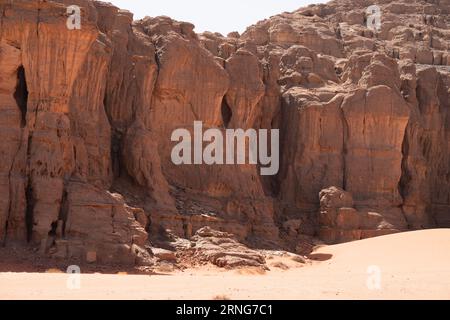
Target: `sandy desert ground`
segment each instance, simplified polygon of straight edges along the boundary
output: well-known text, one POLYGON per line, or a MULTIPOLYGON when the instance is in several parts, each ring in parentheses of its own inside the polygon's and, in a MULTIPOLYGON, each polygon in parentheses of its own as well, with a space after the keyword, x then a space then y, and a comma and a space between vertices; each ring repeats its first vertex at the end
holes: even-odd
POLYGON ((249 269, 236 271, 224 271, 216 269, 204 269, 188 270, 167 275, 127 275, 81 274, 79 289, 68 289, 67 284, 69 276, 63 273, 0 273, 0 299, 212 299, 216 298, 239 299, 450 299, 450 229, 438 229, 403 233, 338 245, 319 247, 312 255, 314 261, 303 266, 288 257, 281 257, 267 260, 271 270, 264 273, 249 269))

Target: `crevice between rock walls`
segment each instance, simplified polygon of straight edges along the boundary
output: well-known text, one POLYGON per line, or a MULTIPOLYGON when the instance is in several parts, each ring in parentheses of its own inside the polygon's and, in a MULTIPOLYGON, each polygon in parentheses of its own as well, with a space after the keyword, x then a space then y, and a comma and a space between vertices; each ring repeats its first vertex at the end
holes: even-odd
POLYGON ((349 126, 342 107, 344 102, 343 98, 342 101, 339 107, 342 125, 343 132, 342 135, 342 187, 344 191, 347 191, 347 161, 346 156, 347 158, 348 150, 347 143, 349 135, 349 126))
POLYGON ((223 125, 227 129, 229 125, 233 114, 231 109, 226 101, 226 99, 227 98, 223 97, 221 108, 221 113, 222 117, 223 125))
MULTIPOLYGON (((405 204, 405 200, 408 186, 411 181, 411 176, 408 167, 408 163, 407 165, 410 150, 409 145, 409 139, 408 135, 410 124, 411 126, 412 119, 410 118, 409 122, 405 130, 405 132, 402 147, 402 156, 401 169, 402 173, 399 182, 398 187, 399 193, 403 200, 403 205, 405 204)), ((410 222, 404 210, 402 205, 402 211, 406 221, 408 224, 408 228, 411 228, 410 222)))
POLYGON ((10 225, 15 205, 13 198, 15 197, 15 193, 13 179, 17 178, 16 166, 23 142, 23 135, 27 133, 25 129, 26 123, 26 117, 28 97, 28 92, 24 68, 21 64, 16 71, 17 79, 16 86, 12 95, 16 103, 18 110, 20 113, 20 138, 18 139, 20 142, 15 151, 8 171, 9 197, 9 201, 6 219, 5 221, 3 239, 1 239, 2 246, 6 246, 11 225, 10 225))

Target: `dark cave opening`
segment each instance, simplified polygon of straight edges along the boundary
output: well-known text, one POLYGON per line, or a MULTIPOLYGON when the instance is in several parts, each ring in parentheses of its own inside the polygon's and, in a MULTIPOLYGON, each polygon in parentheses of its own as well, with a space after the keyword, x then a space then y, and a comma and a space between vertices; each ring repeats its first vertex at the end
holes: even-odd
POLYGON ((17 83, 14 94, 14 97, 19 108, 21 112, 21 127, 24 127, 26 124, 27 104, 28 100, 28 92, 26 80, 25 70, 23 66, 20 66, 17 70, 17 83))
POLYGON ((221 111, 222 118, 223 122, 225 128, 228 128, 230 122, 232 117, 232 111, 231 109, 224 98, 222 102, 221 111))

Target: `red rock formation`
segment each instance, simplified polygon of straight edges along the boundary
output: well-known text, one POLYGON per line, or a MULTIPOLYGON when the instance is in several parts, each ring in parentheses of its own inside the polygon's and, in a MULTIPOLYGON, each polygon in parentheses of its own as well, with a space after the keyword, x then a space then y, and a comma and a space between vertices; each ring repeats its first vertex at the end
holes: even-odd
POLYGON ((411 229, 450 225, 450 92, 450 1, 378 1, 382 14, 381 30, 377 33, 366 27, 368 0, 339 0, 278 15, 250 27, 241 35, 233 33, 226 37, 213 33, 196 34, 192 24, 161 17, 133 21, 132 14, 105 3, 87 0, 59 1, 20 0, 12 2, 0 0, 0 155, 0 239, 5 246, 14 242, 42 247, 41 251, 58 257, 103 262, 144 263, 149 253, 145 248, 149 237, 155 237, 169 229, 177 235, 189 238, 204 226, 235 234, 238 239, 257 246, 280 245, 293 250, 304 247, 306 236, 316 236, 330 242, 346 241, 411 229), (258 168, 252 165, 220 166, 193 165, 177 166, 170 161, 171 132, 179 127, 191 130, 194 120, 201 120, 206 128, 281 128, 281 167, 277 177, 260 177, 258 168), (81 31, 66 28, 68 4, 82 7, 81 31))

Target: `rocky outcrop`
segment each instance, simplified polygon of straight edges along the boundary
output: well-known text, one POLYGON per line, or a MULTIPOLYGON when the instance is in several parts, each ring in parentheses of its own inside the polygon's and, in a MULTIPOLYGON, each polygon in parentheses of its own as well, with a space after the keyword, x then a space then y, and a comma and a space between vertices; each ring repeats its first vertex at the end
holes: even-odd
POLYGON ((228 233, 216 231, 208 227, 204 227, 197 231, 195 235, 191 238, 192 244, 191 255, 193 260, 197 263, 211 263, 222 268, 251 267, 260 267, 265 268, 265 259, 262 254, 246 247, 235 240, 233 235, 228 233))
POLYGON ((338 243, 355 240, 373 237, 398 232, 394 225, 387 222, 385 217, 378 213, 365 210, 356 210, 354 207, 354 201, 351 194, 339 188, 331 187, 320 191, 320 209, 319 222, 320 228, 318 234, 319 238, 323 240, 327 243, 338 243))
MULTIPOLYGON (((378 32, 367 27, 367 7, 374 3, 364 0, 338 0, 278 15, 249 27, 243 34, 194 33, 194 25, 161 16, 134 21, 132 14, 104 2, 85 0, 63 1, 18 0, 0 2, 0 155, 0 240, 3 245, 21 244, 39 247, 42 253, 56 257, 103 263, 150 263, 149 239, 169 233, 188 239, 207 226, 236 236, 236 240, 261 247, 282 247, 305 254, 313 236, 329 242, 349 241, 388 233, 421 228, 450 226, 450 117, 450 1, 379 1, 382 23, 378 32), (174 165, 171 160, 171 133, 180 127, 192 131, 194 121, 202 121, 204 129, 280 129, 280 170, 275 177, 261 177, 256 165, 174 165), (69 30, 66 25, 68 4, 81 7, 81 29, 69 30)), ((210 240, 200 234, 195 236, 199 244, 210 240)))

